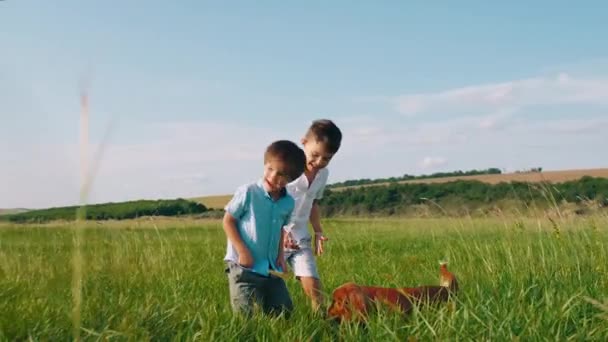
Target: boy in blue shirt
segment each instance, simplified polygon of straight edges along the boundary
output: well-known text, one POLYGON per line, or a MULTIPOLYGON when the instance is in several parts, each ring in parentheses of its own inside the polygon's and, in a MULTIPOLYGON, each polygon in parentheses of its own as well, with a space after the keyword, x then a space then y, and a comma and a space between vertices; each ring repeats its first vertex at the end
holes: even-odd
POLYGON ((285 187, 290 181, 299 177, 304 171, 306 158, 303 150, 291 141, 279 140, 268 146, 264 155, 264 176, 257 182, 244 185, 238 188, 233 197, 226 206, 223 221, 223 228, 227 237, 227 252, 225 258, 229 283, 230 300, 233 311, 251 315, 254 303, 258 303, 264 312, 273 314, 288 313, 294 308, 286 286, 282 279, 270 274, 270 269, 281 272, 286 270, 283 247, 283 226, 288 223, 294 207, 294 200, 287 192, 285 187))

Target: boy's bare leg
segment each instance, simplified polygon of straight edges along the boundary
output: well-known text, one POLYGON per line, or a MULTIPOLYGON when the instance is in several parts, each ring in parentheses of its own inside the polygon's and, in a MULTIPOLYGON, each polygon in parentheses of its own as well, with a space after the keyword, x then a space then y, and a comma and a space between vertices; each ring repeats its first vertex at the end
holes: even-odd
POLYGON ((303 289, 305 293, 311 300, 312 307, 314 312, 317 312, 321 307, 323 300, 323 295, 321 291, 321 284, 319 279, 312 277, 300 277, 300 281, 303 289))

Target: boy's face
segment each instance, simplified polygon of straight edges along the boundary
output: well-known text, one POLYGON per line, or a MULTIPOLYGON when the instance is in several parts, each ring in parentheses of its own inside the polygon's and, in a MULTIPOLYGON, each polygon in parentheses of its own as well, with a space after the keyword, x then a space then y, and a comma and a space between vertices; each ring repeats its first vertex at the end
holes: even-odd
POLYGON ((306 170, 310 172, 315 172, 327 166, 331 160, 334 155, 334 153, 327 152, 324 144, 319 142, 314 139, 302 138, 303 149, 306 157, 306 170))
POLYGON ((265 162, 264 166, 263 185, 265 190, 270 193, 279 193, 291 180, 287 172, 288 170, 286 164, 282 160, 274 159, 270 159, 265 162))

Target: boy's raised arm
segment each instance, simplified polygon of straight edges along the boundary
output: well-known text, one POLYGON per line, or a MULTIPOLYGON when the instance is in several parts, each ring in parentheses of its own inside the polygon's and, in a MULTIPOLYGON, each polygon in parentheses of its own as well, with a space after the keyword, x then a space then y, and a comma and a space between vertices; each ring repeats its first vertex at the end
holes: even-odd
POLYGON ((238 253, 239 257, 239 263, 241 266, 249 268, 253 266, 254 261, 249 250, 243 241, 237 229, 237 221, 230 213, 226 212, 223 218, 223 228, 226 235, 228 239, 232 244, 238 253))

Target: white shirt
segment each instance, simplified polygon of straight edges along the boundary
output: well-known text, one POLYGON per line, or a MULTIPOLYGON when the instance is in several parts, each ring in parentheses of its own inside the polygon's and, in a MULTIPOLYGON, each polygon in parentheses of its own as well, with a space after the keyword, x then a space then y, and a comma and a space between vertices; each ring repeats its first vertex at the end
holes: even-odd
POLYGON ((295 206, 288 224, 284 227, 287 232, 291 232, 293 240, 299 244, 311 241, 311 236, 308 227, 309 218, 314 200, 318 200, 322 198, 328 177, 329 171, 326 167, 318 171, 310 186, 307 178, 304 173, 298 178, 287 185, 287 192, 295 199, 295 206))

